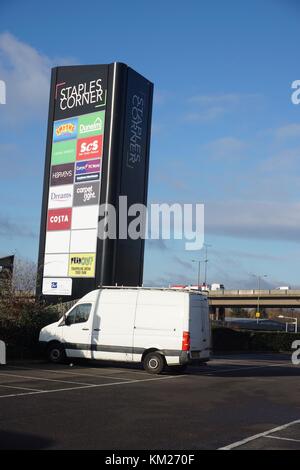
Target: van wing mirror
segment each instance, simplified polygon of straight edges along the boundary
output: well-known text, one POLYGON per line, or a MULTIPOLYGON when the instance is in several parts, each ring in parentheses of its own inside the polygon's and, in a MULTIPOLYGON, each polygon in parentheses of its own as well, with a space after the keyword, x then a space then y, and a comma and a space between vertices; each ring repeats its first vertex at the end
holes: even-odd
POLYGON ((66 315, 64 315, 64 322, 66 326, 67 324, 67 326, 71 324, 69 317, 66 315))

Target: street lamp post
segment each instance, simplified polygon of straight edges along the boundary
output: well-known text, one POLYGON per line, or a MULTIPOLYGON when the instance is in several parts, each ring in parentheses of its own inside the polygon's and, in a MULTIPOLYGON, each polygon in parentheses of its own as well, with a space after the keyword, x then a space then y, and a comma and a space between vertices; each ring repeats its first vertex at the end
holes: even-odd
POLYGON ((197 275, 198 289, 200 286, 200 271, 201 261, 199 260, 192 260, 192 262, 197 263, 198 263, 198 277, 197 275))
POLYGON ((209 247, 213 246, 205 243, 204 242, 205 252, 205 270, 204 283, 206 287, 207 279, 207 262, 208 264, 207 251, 208 247, 209 247))
POLYGON ((262 275, 258 275, 254 274, 252 275, 258 279, 258 288, 257 305, 257 313, 256 311, 257 324, 259 323, 260 313, 260 287, 261 279, 268 276, 266 274, 262 275))

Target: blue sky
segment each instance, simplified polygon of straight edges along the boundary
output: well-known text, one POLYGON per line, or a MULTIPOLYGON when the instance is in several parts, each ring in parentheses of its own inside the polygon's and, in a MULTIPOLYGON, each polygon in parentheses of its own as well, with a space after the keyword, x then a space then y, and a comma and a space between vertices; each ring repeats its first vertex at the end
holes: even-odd
MULTIPOLYGON (((267 274, 265 287, 283 285, 300 286, 299 272, 300 252, 300 142, 300 107, 291 103, 291 83, 300 78, 298 54, 300 7, 296 0, 254 0, 250 1, 228 0, 147 1, 73 2, 1 1, 0 8, 1 21, 0 40, 0 78, 7 82, 7 105, 0 105, 0 180, 0 255, 15 252, 35 261, 37 257, 49 88, 50 68, 56 65, 125 62, 155 83, 149 190, 149 202, 196 202, 205 204, 205 241, 211 245, 208 254, 208 279, 212 282, 223 282, 226 287, 253 287, 256 282, 250 273, 267 274)), ((147 284, 196 283, 197 270, 191 259, 204 259, 204 252, 186 252, 181 241, 146 242, 144 279, 147 284)))

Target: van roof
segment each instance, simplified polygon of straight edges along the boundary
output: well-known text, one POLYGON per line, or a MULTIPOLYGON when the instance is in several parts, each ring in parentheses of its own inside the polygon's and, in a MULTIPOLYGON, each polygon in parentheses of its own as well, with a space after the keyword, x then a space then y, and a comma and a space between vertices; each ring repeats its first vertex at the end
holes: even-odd
POLYGON ((131 290, 138 290, 159 291, 178 292, 185 293, 189 293, 201 295, 201 296, 206 295, 203 291, 198 291, 192 288, 182 287, 157 287, 135 286, 106 286, 102 285, 104 286, 98 286, 98 289, 102 289, 131 290))

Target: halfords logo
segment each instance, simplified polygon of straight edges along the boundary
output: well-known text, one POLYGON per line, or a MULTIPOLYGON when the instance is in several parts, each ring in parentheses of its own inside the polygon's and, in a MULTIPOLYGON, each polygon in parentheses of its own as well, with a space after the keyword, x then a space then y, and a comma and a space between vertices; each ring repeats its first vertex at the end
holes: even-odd
POLYGON ((63 121, 58 121, 54 123, 53 140, 55 142, 70 139, 76 138, 77 136, 78 119, 76 118, 75 118, 63 121))
MULTIPOLYGON (((81 107, 81 106, 95 104, 100 106, 105 104, 104 99, 105 94, 102 85, 102 80, 101 78, 87 82, 80 83, 77 85, 60 88, 59 101, 59 105, 61 110, 63 111, 81 107)), ((60 83, 56 86, 59 87, 60 83)))
POLYGON ((72 208, 66 208, 64 209, 56 209, 50 210, 48 211, 47 222, 47 229, 48 231, 57 230, 66 230, 70 229, 71 225, 72 212, 72 208))

